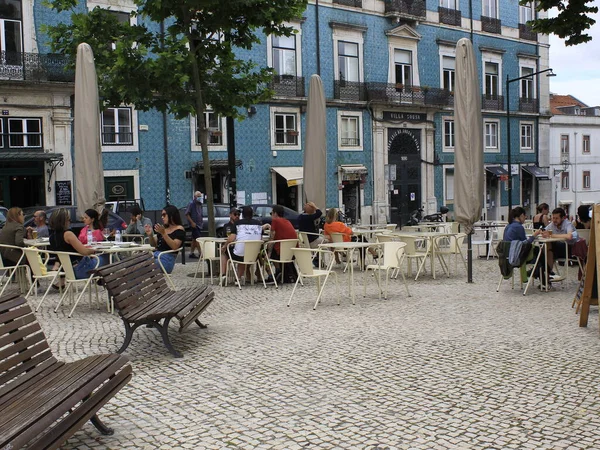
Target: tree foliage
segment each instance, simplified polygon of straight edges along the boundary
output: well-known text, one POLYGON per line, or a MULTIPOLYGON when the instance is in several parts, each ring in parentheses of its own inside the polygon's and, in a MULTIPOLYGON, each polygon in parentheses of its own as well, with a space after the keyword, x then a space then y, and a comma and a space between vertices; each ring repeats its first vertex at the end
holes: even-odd
MULTIPOLYGON (((284 23, 300 18, 308 0, 134 0, 137 7, 137 26, 121 22, 110 11, 98 7, 88 12, 78 12, 78 0, 48 0, 47 5, 59 12, 71 11, 70 22, 46 27, 54 51, 75 56, 77 47, 82 42, 88 43, 94 51, 102 107, 117 107, 124 104, 134 104, 140 111, 155 109, 173 114, 180 119, 192 114, 202 118, 208 104, 217 114, 240 118, 239 109, 268 99, 272 93, 268 88, 272 75, 272 70, 239 57, 240 50, 249 49, 260 42, 261 33, 290 36, 294 29, 284 23)), ((210 234, 214 236, 213 197, 210 170, 205 170, 205 182, 209 214, 210 234)), ((198 121, 204 168, 209 167, 208 146, 208 132, 202 119, 198 121)))
MULTIPOLYGON (((587 32, 596 21, 590 15, 598 12, 598 7, 588 5, 595 0, 539 0, 536 4, 537 11, 547 11, 556 7, 558 13, 557 17, 538 19, 531 21, 532 29, 537 32, 545 34, 555 34, 565 40, 566 46, 576 45, 590 41, 592 38, 587 32)), ((532 2, 529 0, 520 0, 520 5, 525 5, 532 2)))

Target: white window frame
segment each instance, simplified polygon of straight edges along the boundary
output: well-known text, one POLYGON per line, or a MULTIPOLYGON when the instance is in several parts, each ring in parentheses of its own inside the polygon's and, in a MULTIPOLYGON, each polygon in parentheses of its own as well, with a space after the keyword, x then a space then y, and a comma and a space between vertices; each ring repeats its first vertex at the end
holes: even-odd
POLYGON ((413 86, 415 85, 413 81, 414 77, 414 67, 413 62, 414 60, 412 51, 399 48, 394 48, 394 82, 396 85, 400 84, 406 87, 413 86), (395 60, 395 55, 396 51, 406 52, 409 56, 410 62, 409 64, 401 63, 397 63, 395 60), (402 67, 401 73, 401 77, 404 78, 406 68, 409 68, 409 79, 407 84, 405 79, 399 81, 397 76, 397 72, 398 66, 402 67))
MULTIPOLYGON (((454 47, 444 46, 440 45, 439 50, 439 65, 440 87, 442 89, 444 89, 444 66, 443 61, 444 57, 452 58, 456 61, 456 52, 454 47)), ((453 77, 455 81, 456 70, 454 70, 454 74, 453 77)))
POLYGON ((340 41, 358 44, 358 82, 364 82, 364 51, 363 53, 364 41, 363 32, 359 30, 353 30, 345 28, 335 27, 334 25, 332 37, 333 38, 334 66, 334 79, 339 82, 339 66, 338 43, 340 41))
POLYGON ((337 113, 338 135, 338 151, 363 151, 364 147, 363 140, 363 121, 362 112, 358 111, 352 111, 338 110, 337 113), (359 145, 342 145, 342 122, 344 118, 356 118, 358 122, 358 133, 359 145))
POLYGON ((531 2, 526 5, 519 5, 519 24, 527 24, 528 20, 533 20, 534 17, 533 12, 533 3, 531 2), (528 19, 524 17, 526 9, 527 10, 529 10, 530 14, 530 18, 528 19))
POLYGON ((447 9, 458 10, 459 10, 459 0, 440 0, 440 6, 447 9))
POLYGON ((6 121, 7 128, 5 132, 5 137, 4 148, 11 149, 44 149, 44 137, 43 122, 41 117, 8 117, 6 121), (27 121, 37 121, 39 124, 39 133, 28 133, 27 125, 27 121), (10 128, 10 122, 17 122, 17 121, 22 123, 23 133, 11 133, 10 128), (10 145, 11 135, 22 136, 23 142, 23 146, 10 145), (28 134, 39 136, 40 145, 28 145, 29 138, 28 134))
MULTIPOLYGON (((523 79, 519 84, 519 98, 535 99, 537 90, 537 80, 535 74, 531 80, 531 95, 528 97, 524 97, 523 92, 523 79)), ((519 62, 519 76, 524 76, 523 69, 525 68, 530 69, 534 74, 537 68, 535 61, 521 59, 519 62)))
POLYGON ((455 187, 454 178, 455 171, 453 165, 448 166, 444 166, 444 175, 443 179, 444 187, 444 198, 445 204, 454 204, 454 185, 455 187), (452 194, 452 198, 449 197, 450 184, 449 181, 449 173, 452 172, 451 181, 452 179, 451 188, 452 194))
MULTIPOLYGON (((119 108, 126 108, 130 109, 131 119, 131 128, 133 144, 131 145, 126 144, 122 145, 116 144, 117 145, 110 144, 106 145, 102 144, 102 134, 103 130, 102 123, 102 111, 100 117, 100 122, 99 126, 100 130, 100 140, 101 144, 102 152, 139 152, 138 119, 138 113, 133 105, 124 105, 119 108)), ((117 109, 115 108, 105 108, 108 109, 117 109)))
POLYGON ((94 8, 98 7, 109 10, 117 12, 121 12, 129 14, 130 25, 137 25, 137 17, 135 13, 137 12, 137 8, 132 1, 118 2, 111 0, 88 0, 87 3, 88 11, 92 11, 94 8), (122 3, 130 3, 130 5, 124 4, 122 3))
POLYGON ((502 55, 497 53, 489 52, 482 52, 482 92, 486 95, 492 95, 487 93, 486 88, 485 65, 486 62, 498 64, 498 96, 503 96, 502 85, 502 60, 502 55))
POLYGON ((483 128, 484 146, 484 152, 489 153, 499 153, 501 148, 500 141, 500 122, 497 120, 485 120, 483 125, 484 129, 483 128), (496 131, 495 136, 496 134, 496 146, 487 146, 487 131, 488 125, 494 125, 496 131))
MULTIPOLYGON (((227 151, 227 135, 226 118, 220 116, 219 119, 220 131, 222 132, 220 145, 214 144, 209 143, 208 147, 208 151, 227 151)), ((200 143, 197 142, 196 130, 197 128, 197 120, 195 115, 190 115, 191 147, 191 152, 200 152, 202 151, 200 143)), ((209 107, 204 113, 211 113, 213 112, 209 107)))
POLYGON ((570 138, 569 134, 561 134, 560 136, 559 147, 561 157, 561 161, 565 156, 569 158, 570 152, 570 138), (563 142, 566 142, 566 146, 563 146, 563 142))
POLYGON ((561 181, 560 179, 561 187, 561 191, 568 191, 570 188, 570 179, 569 181, 570 176, 569 171, 565 171, 561 172, 561 181))
POLYGON ((586 190, 590 190, 591 188, 591 170, 585 170, 583 171, 582 172, 582 189, 586 190))
POLYGON ((531 122, 520 122, 519 131, 519 144, 521 153, 534 153, 534 124, 531 122), (529 139, 530 139, 530 146, 523 146, 523 131, 525 127, 529 127, 530 133, 529 139))
POLYGON ((270 132, 271 150, 301 150, 302 135, 301 126, 301 113, 299 108, 289 107, 270 107, 270 132), (293 114, 296 116, 297 140, 296 144, 287 145, 277 144, 275 138, 275 116, 279 114, 293 114))
POLYGON ((417 33, 413 28, 407 25, 403 25, 386 33, 388 37, 388 53, 389 57, 388 66, 388 83, 395 84, 395 49, 399 49, 412 52, 412 86, 420 86, 418 48, 418 44, 421 38, 421 35, 417 33))
POLYGON ((585 154, 590 154, 591 152, 591 135, 587 134, 586 135, 582 135, 582 153, 585 154))
POLYGON ((482 0, 482 16, 497 19, 499 18, 499 8, 498 1, 496 0, 482 0), (494 15, 486 15, 485 12, 485 6, 487 2, 490 6, 493 5, 494 9, 494 15))
MULTIPOLYGON (((302 74, 302 53, 301 49, 302 35, 302 29, 300 23, 286 22, 285 21, 284 26, 292 27, 295 31, 296 57, 296 76, 301 78, 302 74)), ((266 43, 267 41, 267 66, 273 68, 273 55, 272 36, 267 36, 266 43)))
POLYGON ((445 117, 442 121, 442 151, 451 153, 454 152, 455 144, 455 124, 454 117, 445 117), (452 133, 451 142, 452 145, 448 146, 446 145, 447 125, 451 128, 452 133))

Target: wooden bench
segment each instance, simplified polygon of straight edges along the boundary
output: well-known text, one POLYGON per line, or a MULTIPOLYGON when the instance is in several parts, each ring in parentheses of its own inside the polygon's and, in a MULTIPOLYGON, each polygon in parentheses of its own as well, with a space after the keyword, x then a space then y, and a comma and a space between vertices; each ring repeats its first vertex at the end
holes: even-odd
POLYGON ((152 254, 142 253, 95 270, 103 279, 109 294, 113 299, 114 304, 120 315, 125 327, 125 341, 117 353, 122 353, 129 346, 133 333, 138 326, 145 325, 158 329, 167 349, 176 357, 182 357, 181 353, 174 349, 169 339, 168 330, 170 321, 174 318, 179 319, 180 333, 194 322, 201 328, 207 328, 197 319, 214 299, 214 293, 210 287, 203 285, 197 287, 174 291, 169 286, 162 271, 155 262, 152 254))
POLYGON ((56 449, 89 420, 103 434, 112 434, 112 430, 106 427, 95 414, 106 403, 131 379, 132 369, 126 357, 114 354, 92 356, 70 363, 59 362, 52 355, 45 336, 30 307, 24 298, 16 295, 0 296, 0 450, 19 449, 25 446, 29 449, 56 449))

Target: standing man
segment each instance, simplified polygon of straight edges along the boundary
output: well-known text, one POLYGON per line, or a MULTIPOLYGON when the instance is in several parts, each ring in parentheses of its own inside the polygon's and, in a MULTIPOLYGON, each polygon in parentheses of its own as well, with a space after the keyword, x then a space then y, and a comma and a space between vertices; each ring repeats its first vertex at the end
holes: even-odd
POLYGON ((192 231, 192 238, 189 258, 196 259, 200 256, 200 247, 196 239, 200 237, 203 224, 202 205, 202 198, 203 194, 199 191, 196 191, 192 200, 186 209, 185 214, 192 231), (193 253, 196 248, 198 249, 198 257, 193 253))
POLYGON ((27 238, 32 239, 34 229, 37 232, 37 237, 40 238, 45 237, 49 237, 49 232, 46 221, 46 212, 39 210, 34 213, 33 219, 34 219, 35 228, 29 227, 27 229, 27 238))
POLYGON ((298 227, 300 232, 306 232, 308 239, 311 248, 316 249, 318 245, 324 242, 324 237, 319 235, 319 231, 318 222, 322 215, 322 211, 312 202, 307 202, 304 206, 304 212, 298 217, 298 227))

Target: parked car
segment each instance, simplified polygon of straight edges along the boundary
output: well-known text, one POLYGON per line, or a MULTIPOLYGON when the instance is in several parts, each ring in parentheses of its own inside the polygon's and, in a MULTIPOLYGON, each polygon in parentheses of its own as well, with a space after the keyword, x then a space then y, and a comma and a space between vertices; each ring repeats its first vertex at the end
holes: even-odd
MULTIPOLYGON (((77 212, 77 208, 74 206, 64 206, 60 207, 54 206, 50 207, 46 206, 35 206, 35 211, 25 216, 25 220, 24 224, 25 228, 29 226, 34 226, 33 221, 33 213, 36 211, 41 210, 45 211, 48 222, 49 223, 52 213, 61 208, 69 209, 71 222, 71 230, 77 235, 85 226, 77 212)), ((123 219, 115 213, 109 212, 108 224, 108 228, 113 229, 118 229, 122 230, 126 229, 127 225, 123 219)))
MULTIPOLYGON (((268 204, 254 204, 252 205, 246 205, 252 207, 254 212, 254 218, 260 221, 262 224, 271 223, 271 219, 272 205, 268 204)), ((284 218, 288 219, 297 230, 298 227, 298 218, 300 214, 290 208, 284 206, 284 218)))
POLYGON ((3 228, 4 225, 6 221, 6 217, 8 212, 8 209, 4 207, 0 207, 0 229, 3 228))
MULTIPOLYGON (((224 227, 229 221, 229 217, 230 205, 223 203, 214 203, 215 217, 215 228, 217 237, 225 237, 224 227)), ((186 241, 191 242, 191 228, 186 218, 185 213, 187 206, 179 209, 180 214, 186 231, 186 241)), ((206 204, 203 204, 203 225, 201 234, 204 236, 208 236, 208 209, 206 204)))

